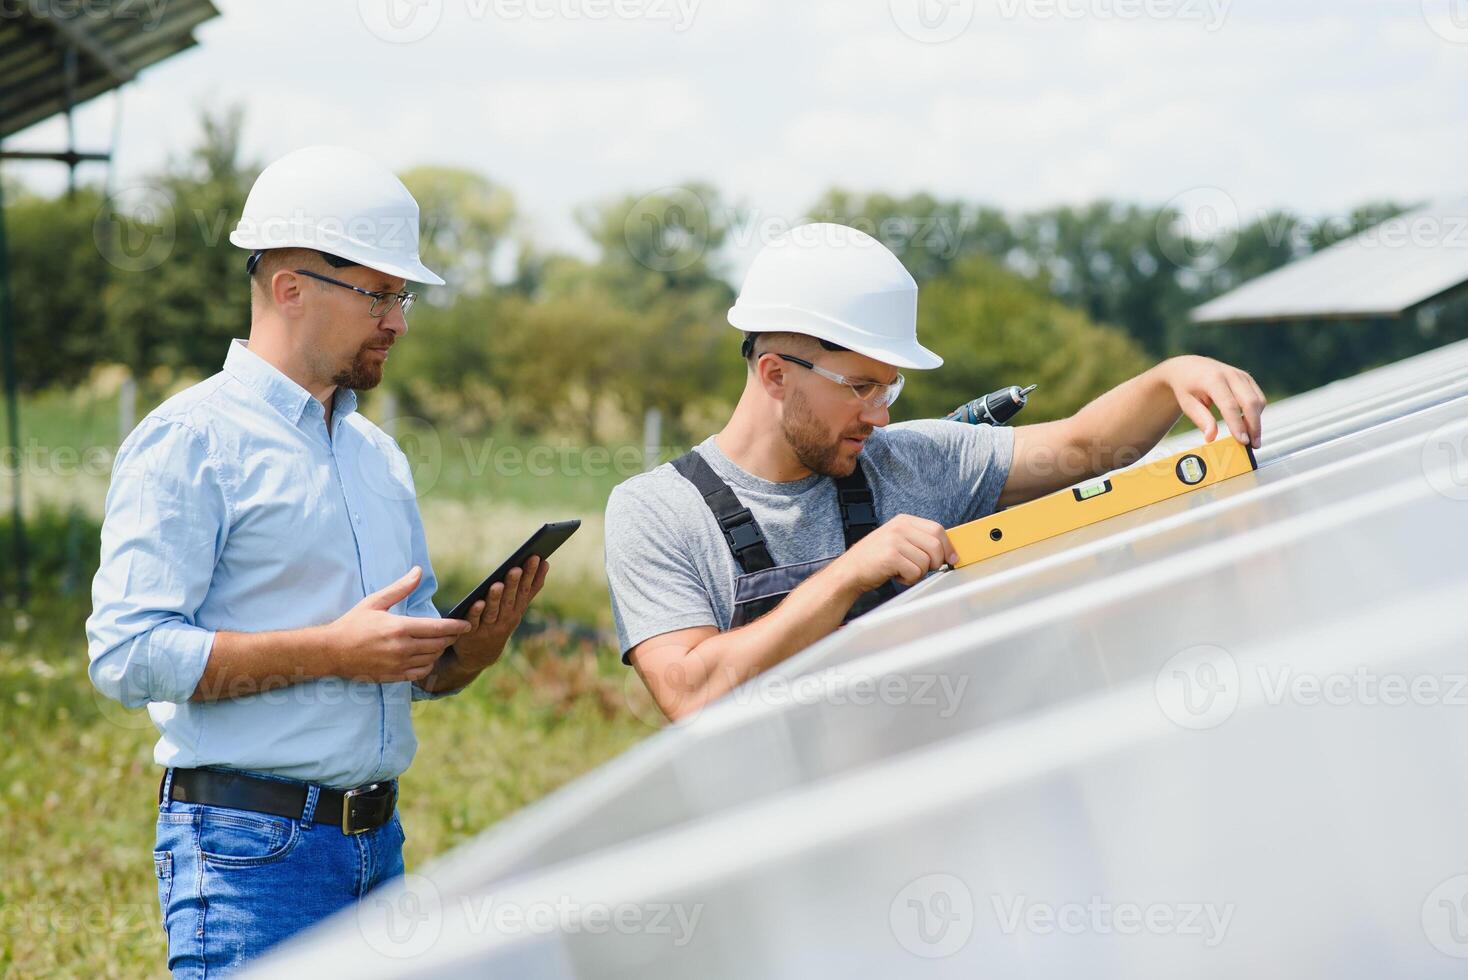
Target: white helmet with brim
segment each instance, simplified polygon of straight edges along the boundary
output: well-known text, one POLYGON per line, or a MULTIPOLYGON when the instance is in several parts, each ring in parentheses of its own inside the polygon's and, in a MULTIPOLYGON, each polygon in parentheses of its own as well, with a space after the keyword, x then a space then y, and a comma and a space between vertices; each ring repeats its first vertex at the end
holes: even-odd
POLYGON ((425 266, 419 256, 419 206, 409 191, 391 171, 363 152, 338 146, 313 146, 295 150, 265 167, 250 190, 239 223, 229 236, 232 244, 252 251, 251 270, 259 252, 281 248, 311 248, 391 276, 438 286, 445 281, 425 266))
POLYGON ((942 365, 942 358, 918 343, 916 333, 917 284, 896 256, 880 241, 857 229, 833 223, 814 223, 800 226, 767 244, 752 261, 737 299, 727 316, 731 325, 746 333, 789 332, 807 335, 856 352, 898 368, 929 369, 942 365))

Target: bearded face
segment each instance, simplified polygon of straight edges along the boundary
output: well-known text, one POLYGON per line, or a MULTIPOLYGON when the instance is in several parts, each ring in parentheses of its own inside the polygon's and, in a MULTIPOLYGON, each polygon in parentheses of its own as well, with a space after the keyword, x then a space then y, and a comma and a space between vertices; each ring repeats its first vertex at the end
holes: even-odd
POLYGON ((334 385, 358 391, 370 390, 382 382, 385 355, 379 352, 385 343, 390 345, 392 341, 390 337, 385 341, 379 338, 374 338, 364 343, 355 354, 349 364, 331 378, 334 385))
POLYGON ((848 476, 854 471, 860 448, 851 449, 845 439, 866 439, 873 430, 873 426, 858 421, 852 430, 833 432, 817 414, 803 391, 797 387, 787 396, 781 422, 784 437, 801 464, 814 473, 835 478, 848 476))

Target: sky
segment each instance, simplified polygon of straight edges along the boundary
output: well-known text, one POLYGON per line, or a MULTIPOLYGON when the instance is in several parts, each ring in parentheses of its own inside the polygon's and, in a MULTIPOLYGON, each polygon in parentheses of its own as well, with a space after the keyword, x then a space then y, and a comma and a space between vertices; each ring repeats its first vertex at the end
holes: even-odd
MULTIPOLYGON (((807 210, 827 187, 900 193, 920 191, 1016 210, 1101 198, 1210 208, 1227 224, 1276 206, 1307 215, 1333 214, 1367 200, 1419 201, 1464 195, 1468 128, 1468 0, 575 0, 215 0, 222 16, 198 29, 199 46, 144 73, 119 97, 101 96, 77 112, 80 149, 106 148, 121 110, 112 187, 127 189, 195 145, 202 110, 238 103, 246 110, 245 151, 260 163, 309 143, 345 143, 374 153, 396 170, 428 162, 472 168, 514 192, 525 233, 539 244, 583 252, 588 246, 571 218, 575 207, 610 196, 709 181, 747 214, 733 235, 736 265, 807 210)), ((66 137, 60 120, 50 120, 5 141, 9 149, 60 149, 66 137)), ((60 190, 65 171, 57 165, 23 164, 6 170, 40 191, 60 190)), ((168 0, 137 0, 130 9, 145 27, 168 0)))

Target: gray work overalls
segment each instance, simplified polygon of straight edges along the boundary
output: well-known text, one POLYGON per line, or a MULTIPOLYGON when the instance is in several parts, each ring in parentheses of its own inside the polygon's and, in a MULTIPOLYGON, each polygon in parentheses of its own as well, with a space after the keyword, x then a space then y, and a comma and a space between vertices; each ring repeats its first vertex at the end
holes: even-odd
MULTIPOLYGON (((696 451, 691 450, 671 462, 677 471, 697 488, 716 519, 741 573, 736 579, 733 614, 729 629, 739 628, 775 608, 797 586, 832 563, 839 556, 780 566, 775 565, 761 530, 751 511, 742 504, 732 490, 696 451)), ((835 481, 847 550, 878 526, 873 497, 859 459, 853 473, 835 481)), ((898 594, 892 580, 860 596, 843 619, 844 624, 876 607, 898 594)))

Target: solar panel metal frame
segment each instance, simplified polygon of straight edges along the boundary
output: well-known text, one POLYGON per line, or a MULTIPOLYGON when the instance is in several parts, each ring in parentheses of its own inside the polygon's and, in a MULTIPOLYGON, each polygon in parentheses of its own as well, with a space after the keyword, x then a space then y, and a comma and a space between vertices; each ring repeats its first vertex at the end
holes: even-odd
POLYGON ((147 67, 196 45, 193 29, 219 14, 211 0, 168 0, 156 22, 145 19, 153 13, 146 5, 115 0, 92 0, 69 15, 46 10, 44 6, 22 3, 0 20, 0 140, 67 110, 66 57, 68 48, 74 47, 77 53, 74 106, 121 86, 147 67))

